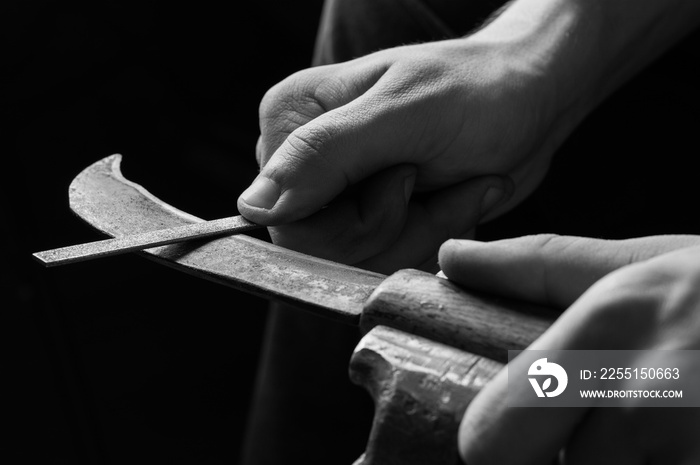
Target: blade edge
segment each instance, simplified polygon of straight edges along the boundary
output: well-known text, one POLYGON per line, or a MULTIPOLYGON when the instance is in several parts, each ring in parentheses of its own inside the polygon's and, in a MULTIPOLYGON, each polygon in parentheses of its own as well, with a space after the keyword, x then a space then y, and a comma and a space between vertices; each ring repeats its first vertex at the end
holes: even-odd
MULTIPOLYGON (((139 253, 170 267, 258 296, 279 301, 349 324, 358 324, 364 303, 376 286, 385 279, 384 275, 294 252, 245 235, 238 235, 205 241, 195 241, 152 248, 139 253)), ((163 202, 140 185, 126 179, 121 172, 121 155, 115 154, 99 161, 86 168, 74 179, 69 188, 70 209, 80 218, 99 231, 111 237, 122 237, 127 235, 174 227, 203 220, 163 202)))

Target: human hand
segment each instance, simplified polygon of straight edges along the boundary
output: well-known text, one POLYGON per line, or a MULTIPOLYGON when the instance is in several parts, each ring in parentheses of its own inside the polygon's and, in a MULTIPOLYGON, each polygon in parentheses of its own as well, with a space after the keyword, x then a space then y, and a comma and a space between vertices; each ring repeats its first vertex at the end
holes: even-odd
POLYGON ((295 74, 273 87, 265 96, 260 107, 261 136, 258 142, 257 156, 262 172, 238 201, 239 212, 254 222, 271 226, 272 240, 279 245, 333 260, 387 272, 403 267, 419 267, 424 263, 435 264, 437 247, 449 237, 462 237, 478 223, 502 213, 528 195, 543 178, 555 146, 563 136, 551 126, 554 113, 548 105, 546 85, 534 58, 505 44, 482 39, 477 34, 469 38, 392 48, 345 63, 308 69, 295 74))
MULTIPOLYGON (((499 293, 517 298, 569 309, 528 349, 537 350, 667 350, 700 349, 700 236, 662 236, 619 241, 611 241, 555 236, 532 236, 486 244, 463 241, 452 241, 444 245, 440 253, 444 274, 470 288, 499 293)), ((564 450, 562 457, 565 464, 680 464, 699 463, 700 453, 697 432, 700 425, 700 408, 558 408, 536 409, 509 408, 507 404, 508 384, 507 371, 503 370, 477 396, 466 411, 459 433, 460 452, 466 463, 533 464, 550 463, 564 450)))

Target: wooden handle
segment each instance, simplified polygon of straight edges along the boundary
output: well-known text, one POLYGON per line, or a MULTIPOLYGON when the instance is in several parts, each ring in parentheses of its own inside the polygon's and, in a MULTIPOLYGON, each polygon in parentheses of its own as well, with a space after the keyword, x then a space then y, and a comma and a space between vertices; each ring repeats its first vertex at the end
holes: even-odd
POLYGON ((458 428, 465 410, 475 395, 504 366, 500 363, 383 326, 377 326, 365 335, 353 353, 350 364, 350 379, 368 390, 375 403, 375 414, 365 453, 354 465, 452 465, 458 462, 457 441, 458 428))
POLYGON ((559 314, 551 309, 520 302, 468 292, 449 280, 416 270, 406 269, 391 275, 377 287, 365 304, 360 325, 362 332, 366 333, 377 325, 385 325, 502 362, 507 362, 507 350, 523 350, 546 330, 559 314))

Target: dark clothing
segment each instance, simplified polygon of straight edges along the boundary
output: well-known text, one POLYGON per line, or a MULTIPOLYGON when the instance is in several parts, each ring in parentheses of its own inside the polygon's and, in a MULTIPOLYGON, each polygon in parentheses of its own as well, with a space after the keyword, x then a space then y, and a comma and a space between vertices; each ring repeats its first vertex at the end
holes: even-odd
MULTIPOLYGON (((694 134, 699 120, 695 109, 700 108, 700 55, 699 38, 697 33, 621 89, 584 121, 557 153, 546 180, 531 197, 507 215, 477 229, 477 239, 488 240, 539 233, 552 233, 609 238, 623 238, 666 233, 700 233, 700 216, 695 215, 698 184, 694 161, 698 152, 694 134)), ((314 363, 313 351, 334 351, 340 364, 348 360, 359 336, 355 328, 336 328, 333 323, 279 309, 269 322, 266 347, 251 426, 246 465, 302 461, 306 464, 344 463, 360 454, 367 437, 371 418, 367 395, 350 384, 336 368, 314 363), (303 341, 335 333, 331 346, 319 341, 311 351, 303 341), (289 350, 302 345, 306 350, 289 350)), ((327 0, 313 56, 315 65, 345 61, 391 46, 463 36, 483 22, 502 2, 460 2, 445 0, 327 0)))

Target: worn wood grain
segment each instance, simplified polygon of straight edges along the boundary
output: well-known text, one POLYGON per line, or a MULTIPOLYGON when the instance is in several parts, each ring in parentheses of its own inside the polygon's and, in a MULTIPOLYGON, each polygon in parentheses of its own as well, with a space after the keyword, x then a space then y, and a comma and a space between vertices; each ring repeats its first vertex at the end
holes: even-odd
POLYGON ((366 332, 378 325, 389 326, 436 341, 442 342, 472 353, 503 362, 507 361, 507 351, 524 349, 549 327, 559 314, 555 310, 466 291, 453 282, 422 271, 408 269, 399 271, 386 279, 375 289, 365 305, 360 324, 362 331, 366 332))

